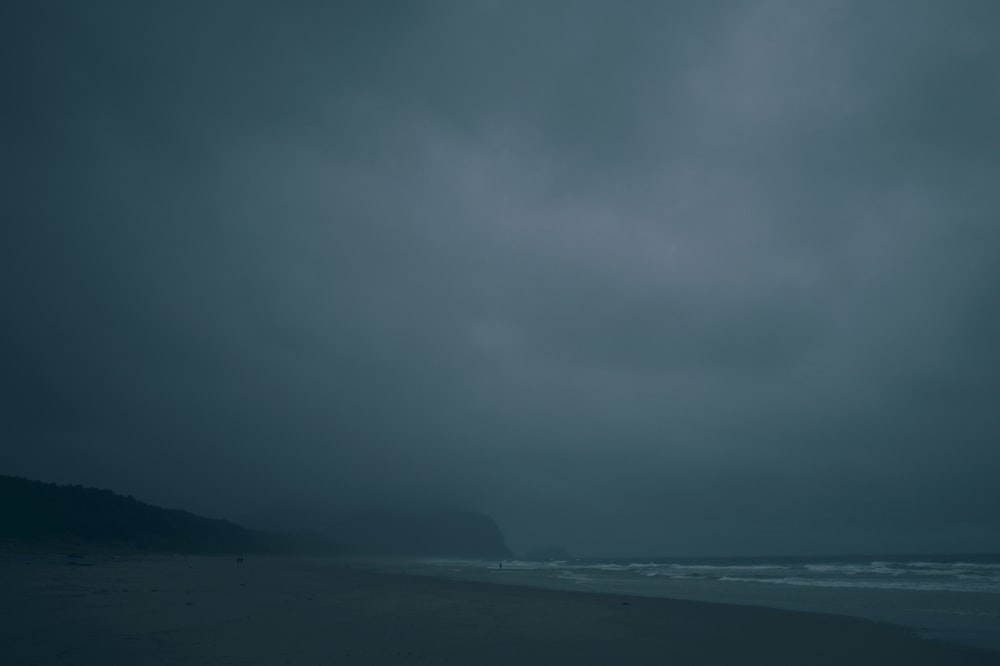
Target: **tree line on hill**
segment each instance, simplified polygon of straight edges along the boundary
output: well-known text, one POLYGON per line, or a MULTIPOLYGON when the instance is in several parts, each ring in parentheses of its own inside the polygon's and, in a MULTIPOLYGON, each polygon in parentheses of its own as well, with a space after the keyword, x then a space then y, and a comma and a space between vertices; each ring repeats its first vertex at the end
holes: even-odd
POLYGON ((114 492, 75 485, 59 485, 0 474, 0 545, 18 545, 36 548, 97 548, 112 551, 168 552, 198 554, 224 554, 241 553, 425 557, 443 556, 500 559, 512 556, 497 525, 488 515, 465 511, 442 511, 404 514, 381 511, 353 512, 324 527, 322 535, 289 535, 250 529, 230 521, 207 518, 185 511, 158 507, 114 492))
POLYGON ((114 492, 75 485, 59 485, 10 476, 0 476, 0 542, 38 547, 90 546, 113 550, 214 554, 247 552, 280 554, 289 553, 341 554, 344 547, 324 539, 268 533, 250 529, 226 520, 205 518, 186 511, 162 508, 114 492))

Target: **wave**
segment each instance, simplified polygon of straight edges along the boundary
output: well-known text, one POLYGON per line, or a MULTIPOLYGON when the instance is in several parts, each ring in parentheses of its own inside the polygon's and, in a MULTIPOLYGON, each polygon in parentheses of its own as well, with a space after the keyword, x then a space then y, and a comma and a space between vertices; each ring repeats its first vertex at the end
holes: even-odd
MULTIPOLYGON (((855 558, 834 559, 810 561, 800 558, 767 562, 758 560, 712 562, 656 560, 569 560, 551 561, 509 560, 503 562, 502 570, 579 582, 604 580, 613 581, 665 581, 720 581, 738 583, 766 583, 814 587, 999 593, 1000 589, 1000 564, 997 560, 982 562, 968 561, 956 556, 953 561, 912 558, 862 560, 855 558)), ((473 571, 498 568, 482 561, 448 559, 434 561, 438 566, 447 566, 454 571, 473 571)))
POLYGON ((843 565, 833 564, 806 564, 804 569, 818 573, 827 573, 845 575, 861 575, 870 574, 895 576, 908 574, 906 570, 889 566, 885 563, 873 563, 870 565, 851 565, 847 564, 843 565))
POLYGON ((670 568, 705 570, 773 570, 794 568, 787 565, 773 564, 734 565, 709 565, 671 564, 670 568))
POLYGON ((1000 563, 986 562, 942 561, 873 561, 871 565, 906 567, 920 569, 949 567, 955 569, 982 569, 992 571, 1000 571, 1000 563))
POLYGON ((917 581, 861 580, 831 579, 796 577, 762 578, 731 577, 727 576, 720 579, 722 581, 748 583, 762 583, 814 587, 898 590, 958 592, 977 592, 1000 593, 1000 581, 990 585, 975 584, 963 584, 959 581, 943 581, 925 582, 917 581))

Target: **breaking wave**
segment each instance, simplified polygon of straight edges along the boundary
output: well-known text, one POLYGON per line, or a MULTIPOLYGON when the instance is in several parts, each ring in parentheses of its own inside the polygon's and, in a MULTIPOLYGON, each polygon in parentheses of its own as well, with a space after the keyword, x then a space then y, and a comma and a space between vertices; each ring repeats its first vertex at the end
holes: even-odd
MULTIPOLYGON (((541 575, 578 582, 603 580, 624 582, 654 579, 668 584, 670 580, 687 581, 710 580, 736 584, 757 583, 813 587, 996 593, 1000 593, 1000 556, 979 556, 980 562, 967 557, 962 559, 901 558, 897 559, 828 558, 812 560, 797 558, 766 560, 761 559, 689 560, 647 559, 631 561, 626 559, 581 559, 550 561, 511 560, 503 563, 503 571, 536 572, 541 575)), ((437 563, 457 569, 483 566, 482 561, 441 560, 437 563)))

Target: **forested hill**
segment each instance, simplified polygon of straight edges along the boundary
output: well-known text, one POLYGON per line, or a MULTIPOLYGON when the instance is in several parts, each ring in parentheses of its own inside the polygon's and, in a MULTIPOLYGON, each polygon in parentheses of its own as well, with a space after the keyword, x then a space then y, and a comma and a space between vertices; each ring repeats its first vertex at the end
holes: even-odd
POLYGON ((337 554, 342 550, 336 545, 324 540, 267 533, 248 529, 229 521, 202 517, 189 512, 158 507, 113 492, 75 485, 59 485, 0 475, 0 544, 30 545, 36 547, 88 546, 112 550, 212 554, 236 553, 337 554))

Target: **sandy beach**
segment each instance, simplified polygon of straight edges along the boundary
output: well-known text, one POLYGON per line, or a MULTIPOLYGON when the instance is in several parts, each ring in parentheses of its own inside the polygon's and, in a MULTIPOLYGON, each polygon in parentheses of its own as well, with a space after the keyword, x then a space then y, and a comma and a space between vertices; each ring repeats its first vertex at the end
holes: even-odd
POLYGON ((240 566, 231 558, 168 557, 139 559, 75 558, 5 554, 0 577, 0 648, 4 665, 99 664, 659 664, 999 664, 1000 654, 917 638, 904 628, 836 616, 687 601, 567 592, 373 572, 325 559, 249 558, 240 566))

